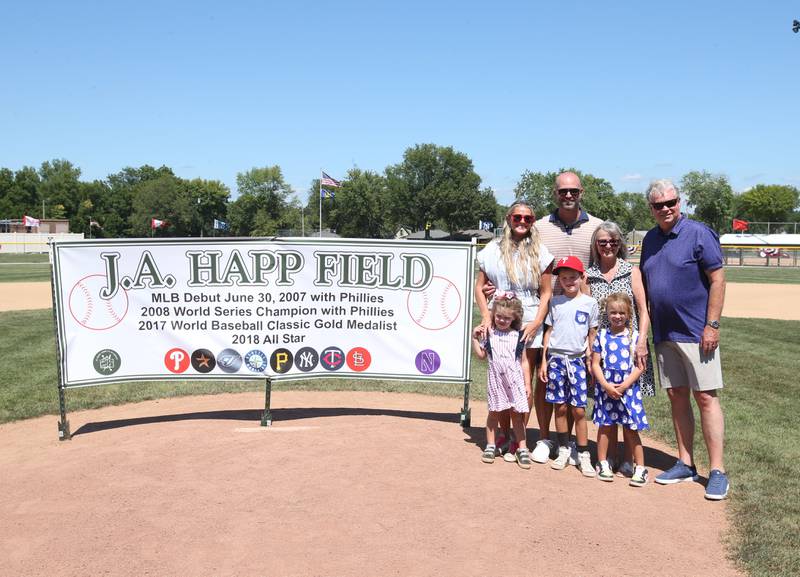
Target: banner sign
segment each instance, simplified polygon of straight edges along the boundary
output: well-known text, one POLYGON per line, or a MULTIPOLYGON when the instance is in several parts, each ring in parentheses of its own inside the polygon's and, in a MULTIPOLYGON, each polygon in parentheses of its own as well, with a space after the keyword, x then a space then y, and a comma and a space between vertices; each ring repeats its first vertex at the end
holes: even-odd
POLYGON ((95 240, 54 242, 52 248, 54 299, 62 380, 66 388, 121 381, 267 378, 279 380, 331 377, 467 382, 469 374, 474 248, 472 243, 335 239, 169 239, 95 240))

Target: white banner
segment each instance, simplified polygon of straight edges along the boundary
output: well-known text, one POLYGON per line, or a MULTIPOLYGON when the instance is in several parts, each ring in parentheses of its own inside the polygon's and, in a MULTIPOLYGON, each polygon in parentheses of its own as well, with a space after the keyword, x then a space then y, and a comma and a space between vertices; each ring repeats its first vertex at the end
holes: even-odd
POLYGON ((291 379, 333 377, 467 382, 469 373, 474 247, 473 243, 334 239, 147 239, 56 242, 52 245, 55 306, 62 377, 65 386, 81 386, 120 381, 211 378, 233 380, 252 378, 291 379))

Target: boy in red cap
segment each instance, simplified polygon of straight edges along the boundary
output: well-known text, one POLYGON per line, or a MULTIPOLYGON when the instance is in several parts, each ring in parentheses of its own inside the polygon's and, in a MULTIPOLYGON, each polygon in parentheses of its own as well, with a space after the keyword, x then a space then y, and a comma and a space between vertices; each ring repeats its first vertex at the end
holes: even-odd
POLYGON ((594 477, 595 473, 588 448, 588 431, 585 413, 588 398, 587 389, 588 359, 591 353, 589 348, 594 339, 599 320, 599 305, 595 299, 581 292, 584 265, 575 255, 560 258, 554 265, 553 272, 557 277, 563 293, 551 298, 549 311, 545 320, 546 327, 543 344, 546 363, 541 363, 539 378, 546 383, 545 400, 555 405, 555 419, 559 449, 557 458, 550 465, 555 469, 565 469, 570 457, 569 434, 567 415, 570 408, 574 417, 578 456, 578 467, 584 476, 594 477))

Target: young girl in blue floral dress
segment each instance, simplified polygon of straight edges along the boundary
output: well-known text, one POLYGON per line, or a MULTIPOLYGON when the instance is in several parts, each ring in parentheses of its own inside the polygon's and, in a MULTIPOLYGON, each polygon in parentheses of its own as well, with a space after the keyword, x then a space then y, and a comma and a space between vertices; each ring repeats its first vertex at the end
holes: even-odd
POLYGON ((625 443, 632 447, 635 466, 630 486, 642 486, 647 483, 648 472, 644 465, 644 453, 638 430, 648 430, 649 426, 643 405, 639 381, 642 371, 634 361, 634 352, 639 333, 632 329, 633 306, 630 297, 623 293, 613 293, 606 298, 605 306, 610 328, 600 330, 595 338, 592 349, 592 373, 595 378, 595 398, 593 421, 598 427, 597 450, 599 465, 598 478, 604 481, 614 481, 613 473, 607 458, 608 447, 612 439, 617 442, 617 425, 622 425, 625 443))
POLYGON ((487 444, 482 457, 483 462, 490 463, 494 462, 496 451, 495 439, 500 415, 503 411, 511 410, 511 421, 518 446, 514 456, 520 467, 528 470, 531 466, 531 459, 527 448, 524 419, 529 409, 529 400, 531 395, 530 374, 528 357, 524 352, 525 343, 521 338, 521 329, 523 310, 520 300, 511 292, 496 291, 491 312, 491 326, 487 330, 482 324, 473 331, 473 349, 477 357, 481 359, 489 358, 487 386, 488 413, 486 427, 487 444))

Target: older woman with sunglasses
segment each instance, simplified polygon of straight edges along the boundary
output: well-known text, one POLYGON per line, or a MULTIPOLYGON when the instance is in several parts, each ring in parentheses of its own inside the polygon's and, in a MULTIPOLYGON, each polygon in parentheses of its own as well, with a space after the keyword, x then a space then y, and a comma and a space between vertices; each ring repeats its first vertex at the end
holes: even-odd
MULTIPOLYGON (((635 349, 635 363, 644 370, 640 379, 640 389, 644 395, 651 396, 655 395, 655 388, 652 363, 648 352, 647 337, 650 325, 644 288, 640 269, 626 261, 627 249, 620 229, 616 223, 607 220, 598 226, 592 237, 590 252, 590 265, 586 272, 587 278, 586 291, 601 304, 602 315, 599 329, 610 327, 604 304, 606 297, 614 293, 626 293, 634 302, 634 314, 632 320, 633 329, 638 330, 640 337, 635 349)), ((620 470, 625 473, 630 459, 626 459, 620 470)))
MULTIPOLYGON (((552 267, 553 257, 545 245, 540 242, 538 232, 534 226, 535 216, 533 209, 523 201, 515 201, 507 211, 502 237, 492 241, 477 254, 479 269, 475 286, 475 298, 482 317, 481 326, 485 332, 491 325, 490 301, 484 292, 484 286, 490 283, 496 288, 498 295, 512 293, 521 300, 524 314, 522 332, 531 373, 524 375, 530 406, 533 400, 530 390, 531 377, 536 374, 536 366, 542 345, 542 324, 546 315, 552 291, 552 267)), ((541 426, 541 438, 547 439, 550 431, 541 426)), ((506 417, 501 415, 501 427, 505 426, 506 417)), ((544 389, 539 391, 544 401, 544 389)))

